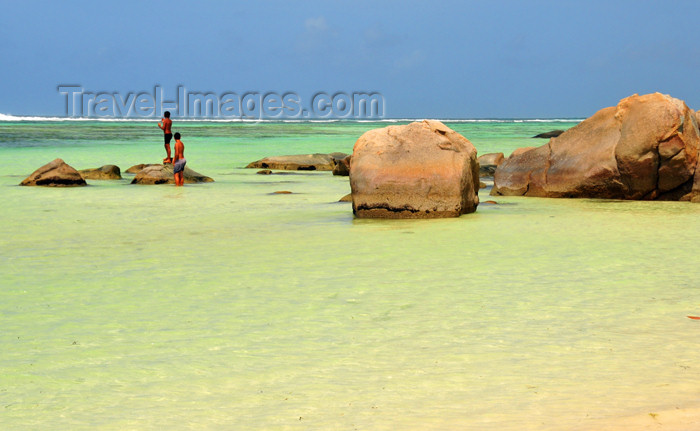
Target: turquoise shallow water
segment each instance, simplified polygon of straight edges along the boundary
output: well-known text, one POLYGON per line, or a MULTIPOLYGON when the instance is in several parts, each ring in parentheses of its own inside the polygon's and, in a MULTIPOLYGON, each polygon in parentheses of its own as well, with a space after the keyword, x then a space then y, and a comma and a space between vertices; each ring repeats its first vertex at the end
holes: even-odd
MULTIPOLYGON (((686 203, 502 198, 458 219, 408 221, 355 220, 349 204, 335 202, 350 190, 347 179, 320 172, 263 176, 242 168, 250 161, 269 155, 350 150, 362 131, 385 124, 360 123, 270 124, 188 123, 180 126, 190 167, 216 179, 215 183, 184 186, 127 186, 128 180, 90 183, 91 187, 72 189, 26 188, 15 185, 41 165, 59 156, 78 169, 113 163, 125 168, 164 157, 158 129, 151 123, 0 123, 0 188, 3 200, 0 222, 0 429, 200 430, 545 430, 584 429, 604 418, 700 405, 699 324, 685 316, 700 314, 700 206, 686 203)), ((544 143, 527 137, 572 123, 447 123, 470 139, 481 153, 544 143)))

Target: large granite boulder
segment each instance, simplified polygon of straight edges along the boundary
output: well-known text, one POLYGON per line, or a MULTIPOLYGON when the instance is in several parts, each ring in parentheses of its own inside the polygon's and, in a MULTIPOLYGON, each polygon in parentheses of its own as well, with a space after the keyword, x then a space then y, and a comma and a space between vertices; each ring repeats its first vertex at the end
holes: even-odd
POLYGON ((494 174, 497 167, 503 162, 504 158, 504 154, 499 152, 500 153, 488 153, 478 157, 477 161, 479 162, 480 170, 480 177, 492 177, 494 174))
POLYGON ((67 164, 62 159, 58 158, 34 171, 34 172, 20 183, 21 186, 40 186, 61 187, 86 186, 87 184, 84 179, 77 170, 67 164))
MULTIPOLYGON (((157 184, 174 184, 173 164, 158 165, 156 164, 147 167, 138 172, 130 184, 154 185, 157 184)), ((185 183, 191 183, 214 182, 212 178, 200 174, 185 166, 184 175, 183 175, 185 183)))
MULTIPOLYGON (((267 157, 251 163, 246 166, 246 168, 267 169, 288 170, 323 171, 332 171, 336 163, 335 162, 336 157, 330 154, 318 154, 305 154, 267 157)), ((335 155, 339 156, 340 154, 335 155)))
POLYGON ((121 174, 120 168, 115 165, 105 165, 99 168, 89 169, 84 169, 78 172, 83 176, 84 179, 97 180, 117 180, 122 179, 121 174))
POLYGON ((438 121, 425 121, 371 130, 363 134, 355 144, 350 163, 350 179, 354 215, 363 218, 423 218, 454 217, 475 211, 478 204, 479 170, 475 148, 467 139, 438 121))
POLYGON ((511 155, 496 170, 492 195, 517 195, 547 197, 633 199, 656 200, 690 200, 691 190, 700 190, 700 184, 694 189, 693 182, 700 144, 700 134, 694 113, 681 100, 657 93, 640 96, 634 95, 624 99, 616 106, 606 108, 542 146, 511 155))

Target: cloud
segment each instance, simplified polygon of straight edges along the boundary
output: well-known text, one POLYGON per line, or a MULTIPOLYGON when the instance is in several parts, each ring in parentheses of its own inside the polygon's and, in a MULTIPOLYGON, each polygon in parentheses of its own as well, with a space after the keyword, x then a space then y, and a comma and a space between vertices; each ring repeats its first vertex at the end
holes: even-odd
POLYGON ((330 39, 334 38, 334 33, 326 20, 323 16, 307 18, 304 22, 304 27, 296 42, 296 47, 297 51, 306 54, 312 54, 330 49, 330 39))
POLYGON ((309 18, 305 20, 305 27, 307 32, 318 33, 322 33, 328 31, 329 27, 326 20, 322 15, 318 17, 309 18))
POLYGON ((401 70, 414 68, 420 65, 425 61, 426 57, 425 53, 422 49, 418 49, 397 59, 394 64, 397 69, 401 70))

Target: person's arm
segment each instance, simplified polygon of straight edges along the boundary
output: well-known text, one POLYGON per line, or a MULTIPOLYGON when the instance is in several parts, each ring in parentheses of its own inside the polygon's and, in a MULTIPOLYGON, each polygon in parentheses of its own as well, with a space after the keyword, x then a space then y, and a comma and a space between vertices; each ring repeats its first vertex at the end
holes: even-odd
POLYGON ((165 128, 164 124, 161 123, 165 120, 163 119, 160 120, 162 121, 158 123, 158 127, 163 130, 165 130, 165 128))

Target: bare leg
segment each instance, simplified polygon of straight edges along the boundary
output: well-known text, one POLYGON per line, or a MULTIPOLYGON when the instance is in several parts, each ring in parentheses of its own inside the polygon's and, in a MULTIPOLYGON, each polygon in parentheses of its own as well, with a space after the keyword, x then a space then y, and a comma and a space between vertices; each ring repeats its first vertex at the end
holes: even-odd
POLYGON ((163 163, 172 163, 171 150, 170 144, 168 143, 166 144, 164 144, 167 156, 168 157, 163 160, 163 163))

